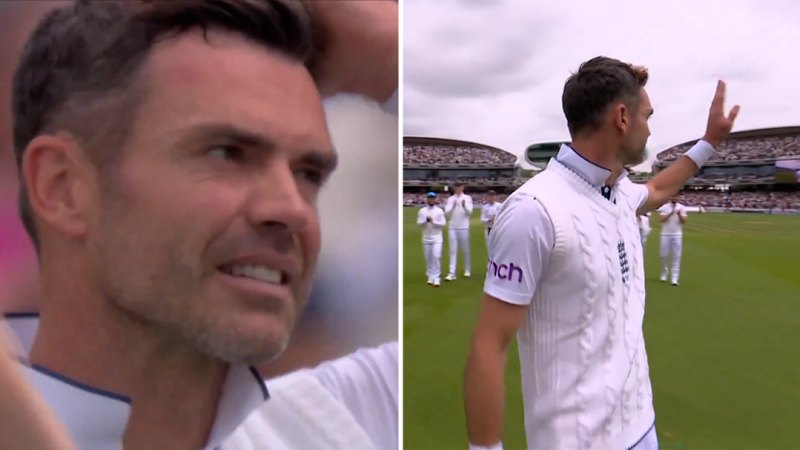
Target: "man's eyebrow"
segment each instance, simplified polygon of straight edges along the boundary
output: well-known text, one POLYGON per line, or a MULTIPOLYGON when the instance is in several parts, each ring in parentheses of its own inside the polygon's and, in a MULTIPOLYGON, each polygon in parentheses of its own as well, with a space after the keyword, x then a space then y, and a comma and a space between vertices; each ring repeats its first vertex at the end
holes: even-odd
MULTIPOLYGON (((187 133, 182 142, 210 141, 219 144, 226 143, 268 151, 277 147, 276 143, 271 139, 259 133, 250 131, 228 123, 209 123, 194 126, 187 133)), ((301 161, 321 171, 331 172, 338 166, 338 157, 335 149, 309 149, 302 152, 301 161)))
POLYGON ((208 123, 191 127, 186 133, 180 142, 217 141, 226 142, 247 147, 253 147, 265 150, 270 150, 276 147, 274 141, 265 136, 230 124, 222 123, 208 123))

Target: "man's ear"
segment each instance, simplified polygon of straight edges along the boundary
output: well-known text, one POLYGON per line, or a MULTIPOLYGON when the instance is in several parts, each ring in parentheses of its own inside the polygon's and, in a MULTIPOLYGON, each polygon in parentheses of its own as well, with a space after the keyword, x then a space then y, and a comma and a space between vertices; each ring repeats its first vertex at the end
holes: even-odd
POLYGON ((630 111, 628 107, 623 103, 618 103, 613 109, 613 119, 615 127, 622 133, 627 133, 628 129, 630 125, 630 111))
POLYGON ((39 229, 48 228, 65 235, 73 237, 82 237, 87 233, 88 221, 92 198, 90 188, 94 171, 84 152, 75 140, 61 136, 43 135, 35 137, 28 145, 23 155, 22 164, 22 172, 29 203, 39 229))

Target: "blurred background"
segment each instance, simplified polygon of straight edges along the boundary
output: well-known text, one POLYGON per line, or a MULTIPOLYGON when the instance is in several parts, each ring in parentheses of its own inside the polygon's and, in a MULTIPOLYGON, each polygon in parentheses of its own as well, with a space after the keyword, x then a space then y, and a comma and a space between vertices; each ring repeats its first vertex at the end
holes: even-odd
MULTIPOLYGON (((274 375, 348 353, 360 347, 375 345, 398 338, 398 129, 397 116, 385 113, 377 104, 355 96, 340 96, 326 100, 326 109, 334 143, 340 154, 340 166, 323 195, 320 204, 323 238, 323 248, 312 298, 287 351, 277 360, 261 369, 267 375, 274 375)), ((23 228, 17 213, 18 176, 12 148, 10 106, 13 71, 28 34, 42 15, 51 8, 63 5, 64 1, 4 1, 0 2, 0 313, 37 312, 39 303, 38 270, 34 249, 23 228)))

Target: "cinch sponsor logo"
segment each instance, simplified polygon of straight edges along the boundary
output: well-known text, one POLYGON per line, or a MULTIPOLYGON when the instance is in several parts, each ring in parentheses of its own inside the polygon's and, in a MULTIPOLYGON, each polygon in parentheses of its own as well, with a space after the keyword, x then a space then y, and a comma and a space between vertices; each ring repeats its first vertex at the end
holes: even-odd
POLYGON ((490 259, 487 271, 497 278, 505 280, 512 280, 516 277, 518 283, 521 283, 523 278, 523 273, 521 267, 512 262, 508 264, 498 264, 490 259))

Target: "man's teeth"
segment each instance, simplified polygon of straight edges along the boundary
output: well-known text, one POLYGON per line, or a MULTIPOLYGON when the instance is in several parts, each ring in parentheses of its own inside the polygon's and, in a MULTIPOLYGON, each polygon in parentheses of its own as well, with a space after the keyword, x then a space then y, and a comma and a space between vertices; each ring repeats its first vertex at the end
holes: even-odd
POLYGON ((281 272, 279 271, 269 269, 263 266, 255 265, 234 265, 226 268, 226 272, 232 275, 246 277, 273 284, 280 284, 282 277, 281 272))

